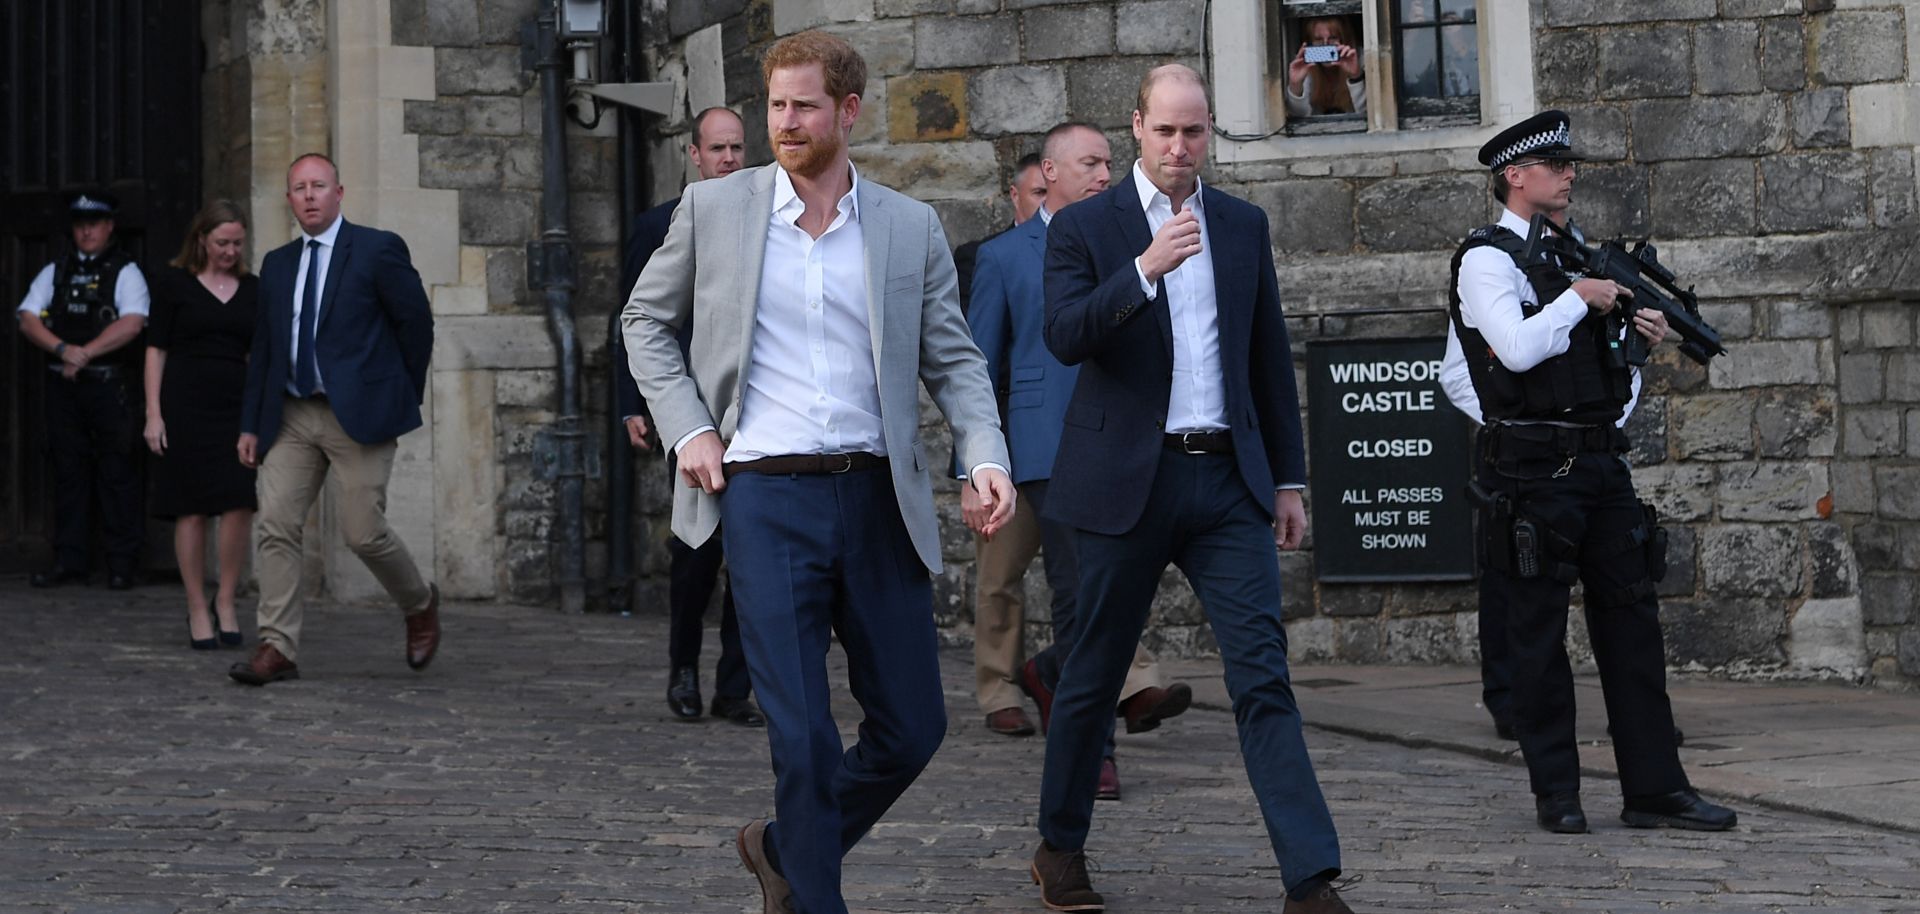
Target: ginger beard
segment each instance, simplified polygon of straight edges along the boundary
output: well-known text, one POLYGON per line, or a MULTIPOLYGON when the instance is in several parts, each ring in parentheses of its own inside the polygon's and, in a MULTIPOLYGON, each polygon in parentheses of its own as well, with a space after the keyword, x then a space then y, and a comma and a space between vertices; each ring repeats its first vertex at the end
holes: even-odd
POLYGON ((790 173, 804 177, 818 177, 828 169, 845 145, 844 139, 836 129, 816 136, 802 128, 779 132, 772 139, 777 162, 790 173), (799 143, 799 146, 786 146, 785 143, 799 143))

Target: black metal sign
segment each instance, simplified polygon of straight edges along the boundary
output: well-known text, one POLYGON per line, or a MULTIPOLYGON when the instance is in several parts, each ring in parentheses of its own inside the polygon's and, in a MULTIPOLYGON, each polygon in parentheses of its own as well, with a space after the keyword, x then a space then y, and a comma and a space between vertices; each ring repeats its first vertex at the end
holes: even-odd
POLYGON ((1333 582, 1464 580, 1474 577, 1473 513, 1464 493, 1470 465, 1468 421, 1447 399, 1439 379, 1445 348, 1445 338, 1318 341, 1307 344, 1313 554, 1318 580, 1333 582))

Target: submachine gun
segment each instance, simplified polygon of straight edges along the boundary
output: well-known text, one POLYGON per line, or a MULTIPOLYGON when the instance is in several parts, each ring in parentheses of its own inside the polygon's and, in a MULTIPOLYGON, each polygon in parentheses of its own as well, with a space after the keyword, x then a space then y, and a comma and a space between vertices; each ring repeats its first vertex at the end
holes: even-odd
MULTIPOLYGON (((1629 325, 1635 312, 1649 307, 1665 314, 1669 325, 1683 337, 1679 352, 1701 365, 1726 352, 1718 331, 1700 317, 1697 298, 1691 287, 1683 290, 1678 285, 1674 274, 1658 261, 1656 248, 1650 241, 1638 241, 1630 250, 1620 241, 1605 241, 1597 250, 1581 244, 1570 231, 1539 213, 1532 218, 1524 255, 1528 263, 1534 263, 1542 252, 1554 253, 1564 263, 1590 277, 1611 280, 1633 294, 1614 310, 1611 325, 1616 331, 1629 325)), ((1637 332, 1625 332, 1625 364, 1642 367, 1648 360, 1648 342, 1637 332)))

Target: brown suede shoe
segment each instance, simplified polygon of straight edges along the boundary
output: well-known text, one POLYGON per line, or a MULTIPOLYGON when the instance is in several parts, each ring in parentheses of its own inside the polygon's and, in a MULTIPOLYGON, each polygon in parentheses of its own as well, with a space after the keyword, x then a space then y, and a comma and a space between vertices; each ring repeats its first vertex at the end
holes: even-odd
POLYGON ((1146 732, 1156 728, 1162 721, 1182 714, 1189 707, 1192 697, 1191 689, 1186 683, 1177 682, 1166 688, 1152 687, 1143 690, 1123 701, 1118 712, 1125 720, 1125 729, 1128 734, 1146 732))
POLYGON ((1068 912, 1101 912, 1105 910, 1103 897, 1091 887, 1085 855, 1082 851, 1065 852, 1052 849, 1044 840, 1035 853, 1031 868, 1032 880, 1041 887, 1043 904, 1050 910, 1068 912))
POLYGON ((270 643, 261 641, 248 661, 236 663, 229 670, 230 677, 241 683, 256 686, 262 686, 268 683, 282 680, 299 678, 297 665, 283 655, 270 643))
POLYGON ((1028 736, 1035 732, 1034 726, 1022 708, 1016 706, 998 710, 986 715, 986 728, 995 733, 1010 736, 1028 736))
POLYGON ((408 666, 417 671, 425 668, 435 656, 440 640, 440 629, 438 615, 439 594, 436 585, 430 585, 430 600, 426 609, 406 616, 406 657, 408 666))
POLYGON ((1337 890, 1331 885, 1323 885, 1312 893, 1309 898, 1302 900, 1287 899, 1282 914, 1353 914, 1352 909, 1341 899, 1337 890))
POLYGON ((768 823, 763 819, 755 819, 737 832, 736 848, 742 862, 757 878, 763 895, 765 914, 791 914, 795 910, 792 903, 790 885, 771 865, 765 854, 765 834, 768 823))

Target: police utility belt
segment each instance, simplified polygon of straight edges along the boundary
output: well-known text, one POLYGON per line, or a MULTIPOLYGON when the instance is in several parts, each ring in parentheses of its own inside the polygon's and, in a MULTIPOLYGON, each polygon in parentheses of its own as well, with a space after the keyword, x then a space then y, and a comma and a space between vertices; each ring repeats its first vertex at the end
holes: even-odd
MULTIPOLYGON (((117 365, 90 365, 79 369, 75 373, 75 380, 112 381, 118 380, 122 375, 123 371, 122 367, 117 365)), ((56 362, 48 364, 48 370, 57 374, 62 372, 65 367, 64 363, 56 362)))

